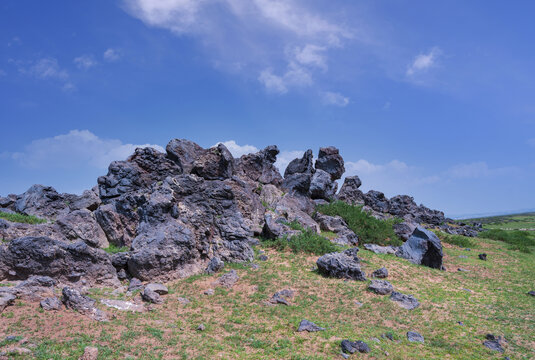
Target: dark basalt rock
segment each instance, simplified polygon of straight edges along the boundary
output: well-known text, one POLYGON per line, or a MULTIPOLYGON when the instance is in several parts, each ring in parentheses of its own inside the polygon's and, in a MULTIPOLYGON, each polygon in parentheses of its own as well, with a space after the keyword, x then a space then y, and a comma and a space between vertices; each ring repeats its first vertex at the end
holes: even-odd
POLYGON ((62 305, 61 301, 56 297, 48 297, 50 298, 46 298, 40 302, 40 305, 43 310, 50 311, 56 311, 61 309, 62 305))
POLYGON ((312 199, 322 199, 329 200, 333 199, 336 193, 337 188, 337 184, 331 179, 331 175, 325 171, 318 168, 312 177, 310 184, 309 192, 312 199))
POLYGON ((279 149, 275 145, 271 145, 254 154, 243 155, 241 158, 236 160, 236 174, 240 177, 249 181, 258 182, 262 184, 270 184, 278 186, 282 183, 282 178, 278 170, 274 165, 276 158, 279 153, 279 149))
POLYGON ((389 200, 385 197, 384 193, 379 191, 371 190, 364 195, 365 204, 371 208, 375 211, 383 213, 388 213, 390 206, 389 200))
POLYGON ((412 331, 408 331, 406 335, 409 342, 417 342, 424 343, 424 337, 420 334, 417 332, 412 331))
POLYGON ((222 180, 230 178, 233 176, 234 168, 234 160, 231 154, 225 146, 221 143, 214 147, 206 150, 193 164, 191 171, 192 174, 195 174, 207 180, 222 180))
POLYGON ((427 266, 432 268, 441 269, 443 257, 442 246, 439 238, 432 232, 421 227, 417 227, 410 238, 396 251, 396 256, 407 259, 413 263, 427 266))
POLYGON ((297 332, 304 332, 302 331, 313 332, 323 331, 326 329, 321 327, 320 327, 312 322, 309 321, 305 319, 301 321, 298 327, 297 332))
POLYGON ((107 253, 102 250, 93 248, 81 241, 67 243, 45 237, 26 237, 13 240, 4 248, 0 247, 0 280, 7 279, 26 279, 33 275, 49 276, 64 283, 73 283, 84 279, 89 285, 100 284, 114 286, 118 286, 119 282, 116 276, 116 272, 107 253))
POLYGON ((353 248, 342 252, 326 254, 320 257, 317 261, 318 271, 325 276, 349 279, 361 281, 365 281, 366 277, 364 271, 361 270, 360 261, 357 256, 358 248, 353 248))
POLYGON ((107 321, 108 319, 107 314, 95 307, 96 300, 90 298, 86 296, 81 294, 79 290, 69 287, 65 287, 62 291, 63 299, 63 303, 66 308, 74 310, 95 320, 100 321, 107 321))
POLYGON ((372 280, 368 288, 369 289, 377 294, 382 295, 387 295, 391 293, 394 289, 392 285, 388 281, 384 280, 372 280))
POLYGON ((365 204, 365 198, 363 192, 358 188, 362 185, 360 178, 357 176, 349 176, 344 179, 344 182, 339 192, 336 197, 338 200, 343 201, 351 205, 360 204, 365 204))
POLYGON ((17 197, 17 199, 13 205, 13 210, 21 214, 37 216, 42 218, 53 219, 62 211, 68 208, 68 205, 63 196, 56 191, 53 187, 40 185, 33 185, 24 193, 17 197))
POLYGON ((284 175, 284 179, 291 175, 296 174, 310 174, 310 175, 314 173, 313 160, 313 152, 309 148, 304 154, 302 158, 298 158, 291 161, 285 170, 284 175))
POLYGON ((338 244, 343 245, 348 245, 353 246, 357 245, 359 240, 357 235, 350 229, 346 223, 341 217, 337 216, 330 216, 322 214, 318 212, 314 214, 314 219, 319 225, 321 230, 335 233, 337 237, 331 241, 338 244))
POLYGON ((486 261, 487 259, 487 255, 486 253, 482 253, 478 255, 478 258, 481 260, 486 261))
POLYGON ((312 175, 305 173, 296 173, 286 176, 284 179, 281 186, 286 192, 296 191, 302 194, 307 194, 310 188, 312 179, 312 175))
POLYGON ((418 301, 414 296, 410 295, 403 294, 395 291, 393 291, 390 297, 390 299, 398 304, 399 306, 404 308, 408 310, 412 310, 416 308, 420 305, 418 301))
POLYGON ((357 341, 352 342, 349 340, 343 340, 341 343, 342 353, 347 353, 352 354, 356 352, 365 353, 369 353, 370 349, 368 345, 364 342, 359 340, 357 341))
POLYGON ((483 342, 484 346, 491 350, 503 353, 504 351, 502 344, 504 343, 504 339, 500 336, 498 336, 491 334, 487 334, 486 337, 486 341, 483 342))
POLYGON ((319 148, 318 158, 315 163, 315 168, 318 170, 323 170, 330 174, 332 181, 340 179, 345 171, 344 162, 343 158, 339 155, 339 151, 336 147, 329 147, 319 148))
POLYGON ((81 210, 77 210, 67 213, 61 214, 56 221, 61 233, 69 240, 75 240, 80 239, 92 247, 105 248, 109 246, 108 240, 104 232, 97 222, 93 214, 88 209, 83 209, 81 210))
POLYGON ((205 273, 209 274, 213 274, 217 272, 218 272, 224 268, 224 262, 218 257, 213 257, 210 261, 205 271, 205 273))
POLYGON ((168 143, 166 147, 167 157, 176 163, 182 170, 182 172, 187 174, 190 173, 193 167, 193 163, 202 156, 205 150, 197 144, 191 141, 184 139, 173 139, 168 143))
POLYGON ((383 268, 378 269, 373 272, 371 276, 375 278, 387 278, 388 276, 388 271, 385 267, 381 267, 383 268))

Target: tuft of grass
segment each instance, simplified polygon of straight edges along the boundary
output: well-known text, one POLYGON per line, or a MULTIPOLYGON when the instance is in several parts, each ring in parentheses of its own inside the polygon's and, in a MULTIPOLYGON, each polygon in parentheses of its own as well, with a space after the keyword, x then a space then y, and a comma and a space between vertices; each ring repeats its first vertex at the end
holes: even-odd
POLYGON ((129 247, 125 246, 121 247, 117 247, 116 245, 110 243, 109 247, 103 249, 104 251, 110 254, 114 254, 122 252, 127 252, 131 249, 129 247))
POLYGON ((350 229, 358 235, 361 243, 372 243, 380 245, 390 245, 397 246, 403 244, 402 240, 396 235, 392 227, 395 223, 401 223, 400 219, 379 220, 362 210, 362 206, 352 206, 341 201, 337 201, 329 204, 321 205, 317 206, 317 211, 326 215, 333 216, 338 216, 342 217, 350 229))
POLYGON ((476 244, 469 238, 464 236, 448 234, 443 232, 437 231, 435 231, 436 235, 441 239, 441 241, 464 248, 470 248, 475 247, 476 244))
POLYGON ((484 232, 480 234, 480 237, 501 241, 509 244, 510 249, 514 250, 518 250, 525 253, 532 253, 532 247, 535 247, 535 238, 529 232, 525 231, 513 230, 514 231, 508 230, 493 229, 484 232))
POLYGON ((304 229, 300 234, 292 236, 291 238, 280 238, 273 240, 263 240, 263 244, 268 247, 281 251, 289 249, 294 253, 304 253, 318 255, 322 255, 340 250, 340 247, 334 244, 327 238, 316 233, 310 229, 304 229))
POLYGON ((39 218, 35 216, 25 215, 17 213, 10 213, 0 212, 0 218, 13 222, 21 223, 34 224, 38 224, 45 223, 48 221, 45 219, 39 218))

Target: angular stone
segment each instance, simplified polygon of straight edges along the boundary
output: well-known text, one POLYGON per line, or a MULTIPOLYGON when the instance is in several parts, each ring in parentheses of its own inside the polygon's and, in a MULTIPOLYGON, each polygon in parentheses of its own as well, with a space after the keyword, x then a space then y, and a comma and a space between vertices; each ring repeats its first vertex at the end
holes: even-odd
POLYGON ((297 332, 301 332, 305 331, 310 332, 324 331, 326 329, 321 327, 320 327, 312 322, 309 321, 305 319, 303 319, 300 323, 298 327, 297 332))
POLYGON ((377 254, 395 254, 398 248, 397 247, 387 246, 382 246, 369 243, 371 244, 364 244, 363 246, 365 250, 371 251, 377 254))
POLYGON ((157 283, 150 283, 145 286, 145 289, 149 289, 159 294, 159 295, 163 295, 168 294, 168 289, 165 285, 157 283))
POLYGON ((50 298, 46 298, 40 302, 40 305, 43 310, 50 311, 56 311, 61 309, 62 305, 61 301, 56 297, 48 297, 50 298))
POLYGON ((147 302, 157 304, 161 304, 164 302, 160 295, 156 292, 152 290, 149 288, 145 288, 141 294, 143 300, 147 302))
POLYGON ((213 257, 210 261, 205 271, 205 273, 209 274, 213 274, 217 272, 218 272, 224 268, 224 262, 218 257, 213 257))
POLYGON ((78 290, 72 288, 66 287, 62 289, 63 301, 66 308, 74 310, 97 321, 107 321, 108 317, 106 313, 95 307, 96 301, 86 296, 81 294, 78 290))
POLYGON ((340 252, 327 254, 320 257, 317 261, 318 271, 322 274, 326 276, 356 280, 365 281, 366 277, 364 271, 361 270, 360 261, 357 256, 358 248, 353 248, 340 252))
POLYGON ((315 167, 318 171, 318 169, 323 170, 330 174, 332 181, 342 178, 341 177, 345 171, 344 162, 343 158, 339 155, 339 151, 336 147, 328 147, 320 148, 318 155, 318 158, 315 163, 315 167))
POLYGON ((167 157, 177 163, 184 173, 190 173, 194 162, 203 155, 205 150, 197 144, 191 141, 184 139, 173 139, 168 143, 166 147, 167 157))
POLYGON ((415 264, 421 264, 432 268, 441 269, 442 267, 443 258, 442 245, 439 238, 432 232, 421 227, 417 227, 410 238, 400 247, 396 253, 396 256, 404 258, 415 264))
POLYGON ((364 195, 359 188, 362 184, 360 178, 357 176, 349 176, 344 179, 344 182, 339 192, 336 197, 338 200, 343 201, 351 205, 360 204, 364 204, 365 200, 364 195))
POLYGON ((417 342, 424 343, 424 337, 420 334, 417 332, 412 331, 408 331, 406 335, 409 342, 417 342))
POLYGON ((395 291, 393 291, 390 297, 390 299, 400 306, 408 310, 412 310, 416 308, 420 305, 418 301, 414 296, 410 295, 403 294, 395 291))
POLYGON ((387 281, 383 280, 372 280, 368 288, 372 291, 380 295, 386 295, 390 294, 394 290, 392 285, 387 281))
POLYGON ((388 271, 385 267, 381 267, 383 268, 378 269, 373 272, 371 276, 377 278, 387 278, 388 276, 388 271))
POLYGON ((191 173, 208 180, 221 180, 233 177, 234 167, 234 160, 231 154, 225 146, 221 143, 216 146, 205 151, 193 164, 191 173))
POLYGON ((216 285, 224 287, 229 289, 232 288, 239 279, 237 273, 234 269, 222 275, 219 279, 214 282, 214 285, 216 285))

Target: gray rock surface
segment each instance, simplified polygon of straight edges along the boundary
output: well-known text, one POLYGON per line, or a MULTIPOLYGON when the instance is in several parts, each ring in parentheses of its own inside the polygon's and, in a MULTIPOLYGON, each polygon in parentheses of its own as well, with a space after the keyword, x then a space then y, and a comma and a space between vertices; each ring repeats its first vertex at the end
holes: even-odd
POLYGON ((432 232, 421 227, 417 227, 409 239, 400 247, 396 253, 396 256, 404 258, 415 264, 419 264, 438 269, 442 269, 443 258, 442 245, 439 238, 432 232))
POLYGON ((142 299, 147 302, 155 304, 162 304, 164 301, 162 297, 156 292, 149 288, 144 288, 143 292, 141 294, 142 299))
POLYGON ((377 254, 396 254, 396 253, 398 249, 397 247, 387 246, 382 246, 369 243, 371 244, 364 244, 363 246, 365 250, 371 251, 377 254))
POLYGON ((381 268, 376 270, 371 274, 372 277, 377 278, 387 278, 388 276, 388 270, 384 267, 381 268))
POLYGON ((71 309, 76 311, 97 321, 107 321, 108 317, 106 313, 95 307, 96 300, 90 298, 86 296, 81 294, 79 290, 69 287, 65 287, 62 291, 63 299, 63 303, 67 309, 71 309))
POLYGON ((229 289, 232 288, 239 279, 239 275, 238 277, 236 270, 230 270, 230 271, 222 275, 214 284, 215 285, 227 288, 229 289))
POLYGON ((338 200, 343 201, 347 203, 352 205, 359 204, 364 204, 365 201, 363 192, 359 189, 362 183, 358 176, 349 176, 344 179, 344 182, 339 192, 336 197, 338 200))
POLYGON ((356 352, 365 353, 369 353, 370 349, 368 345, 364 342, 359 340, 357 341, 343 340, 341 343, 342 353, 347 353, 352 354, 356 352))
POLYGON ((305 319, 303 319, 300 323, 298 327, 297 332, 304 332, 302 331, 313 332, 324 331, 325 329, 305 319))
POLYGON ((352 248, 342 252, 332 253, 321 256, 317 261, 318 271, 325 276, 349 279, 361 281, 365 281, 366 277, 364 271, 361 270, 360 261, 357 256, 358 248, 352 248))
POLYGON ((56 221, 61 233, 69 240, 81 240, 93 247, 101 248, 105 248, 109 246, 108 240, 104 232, 96 220, 92 212, 86 209, 77 210, 59 215, 56 221))
POLYGON ((392 285, 388 281, 384 280, 372 280, 368 288, 369 289, 377 294, 382 295, 387 295, 392 293, 394 289, 392 285))
POLYGON ((0 290, 0 313, 2 313, 6 307, 12 304, 16 298, 16 296, 9 292, 0 290))
POLYGON ((395 291, 393 291, 390 297, 390 299, 400 306, 408 310, 412 310, 416 308, 420 305, 418 301, 414 296, 410 295, 403 294, 395 291))
POLYGON ((493 351, 499 352, 503 353, 505 351, 503 348, 502 344, 504 344, 504 339, 500 336, 496 336, 492 334, 486 334, 486 339, 483 344, 484 344, 484 346, 493 351))
POLYGON ((412 331, 408 331, 406 335, 409 342, 417 342, 424 343, 424 337, 420 334, 417 332, 412 331))
POLYGON ((50 311, 54 311, 61 310, 62 304, 59 298, 55 297, 49 297, 47 298, 46 298, 40 302, 40 305, 43 310, 50 311))
POLYGON ((320 148, 317 159, 315 165, 316 170, 322 170, 330 174, 332 181, 342 178, 341 177, 345 171, 344 162, 343 158, 341 157, 337 148, 332 146, 328 147, 320 148))
POLYGON ((337 187, 337 183, 331 179, 331 174, 321 169, 317 169, 311 179, 310 184, 309 192, 312 199, 322 199, 329 200, 333 199, 336 193, 337 187))
POLYGON ((209 262, 207 267, 205 271, 205 273, 210 274, 214 274, 214 273, 218 272, 224 268, 224 262, 218 257, 213 257, 209 262))

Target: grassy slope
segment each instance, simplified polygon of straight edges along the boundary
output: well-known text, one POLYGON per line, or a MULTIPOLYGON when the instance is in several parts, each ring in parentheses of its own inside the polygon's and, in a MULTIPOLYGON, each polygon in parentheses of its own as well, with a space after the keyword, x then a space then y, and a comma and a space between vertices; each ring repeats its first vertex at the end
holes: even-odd
POLYGON ((24 215, 16 213, 9 213, 1 212, 0 210, 0 218, 3 219, 13 222, 21 223, 36 224, 46 223, 47 221, 46 219, 42 219, 34 216, 24 215))
MULTIPOLYGON (((397 290, 415 295, 422 305, 414 311, 403 310, 385 297, 372 294, 366 290, 367 283, 323 278, 312 270, 318 257, 266 249, 270 260, 260 263, 260 270, 234 265, 241 278, 233 290, 217 289, 214 296, 202 295, 217 276, 197 276, 176 282, 170 286, 171 294, 166 296, 166 303, 145 314, 127 314, 111 310, 118 317, 107 323, 98 323, 71 312, 39 312, 34 304, 21 303, 5 310, 0 319, 0 334, 24 336, 36 342, 38 359, 77 359, 88 344, 100 347, 100 359, 124 359, 126 354, 143 359, 338 359, 340 350, 339 343, 344 338, 365 340, 372 349, 370 354, 354 354, 351 359, 503 359, 506 355, 512 359, 535 358, 535 298, 525 294, 535 285, 535 255, 508 250, 506 244, 497 241, 476 239, 474 248, 470 252, 445 243, 445 272, 414 265, 390 255, 378 255, 365 251, 360 252, 367 273, 385 265, 391 274, 389 280, 397 290), (504 355, 491 352, 481 345, 488 332, 506 336, 509 342, 504 355), (284 288, 296 289, 297 293, 290 306, 267 306, 263 303, 275 292, 284 288), (328 329, 324 333, 295 333, 296 326, 303 317, 328 329), (407 330, 416 330, 425 336, 425 344, 408 343, 405 336, 407 330), (399 343, 381 339, 380 344, 369 340, 391 331, 399 343), (476 259, 479 252, 486 252, 490 258, 486 263, 476 259), (176 299, 181 296, 190 299, 191 303, 182 306, 176 299), (207 325, 204 332, 195 331, 200 323, 207 325), (471 272, 456 272, 457 267, 467 268, 471 272), (359 308, 354 304, 355 299, 365 304, 359 308), (458 255, 467 255, 469 259, 461 259, 458 255), (457 321, 464 321, 464 326, 457 325, 457 321), (472 289, 472 293, 465 292, 463 288, 472 289)), ((93 296, 97 298, 104 296, 104 291, 94 291, 93 296)))
POLYGON ((535 229, 535 213, 526 213, 522 214, 518 214, 497 216, 490 217, 461 220, 459 221, 466 222, 481 222, 485 228, 490 229, 535 229))

